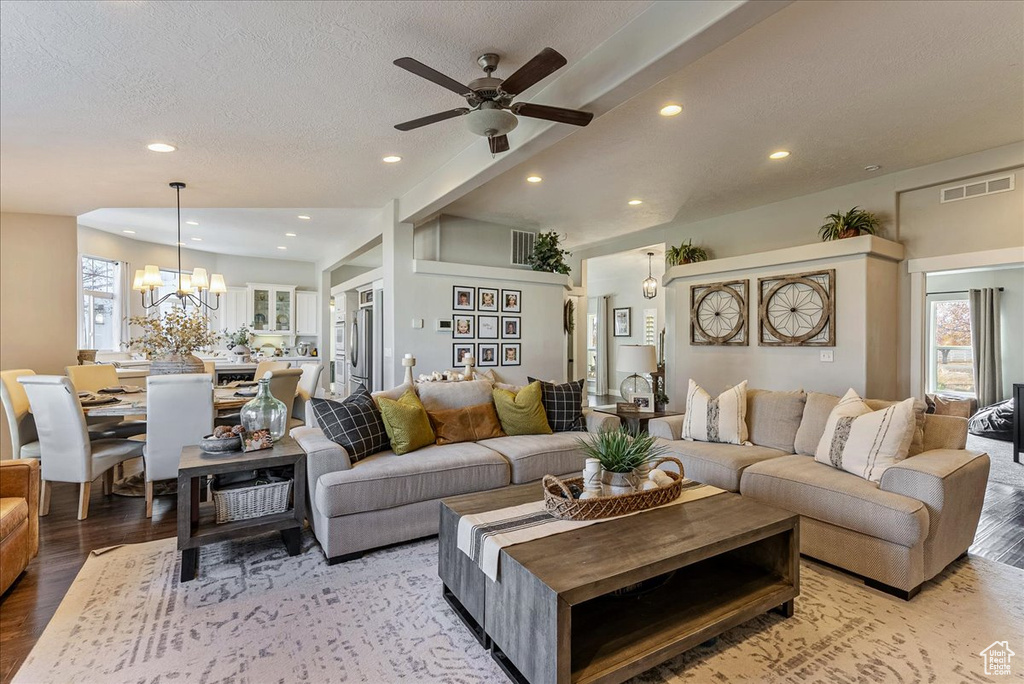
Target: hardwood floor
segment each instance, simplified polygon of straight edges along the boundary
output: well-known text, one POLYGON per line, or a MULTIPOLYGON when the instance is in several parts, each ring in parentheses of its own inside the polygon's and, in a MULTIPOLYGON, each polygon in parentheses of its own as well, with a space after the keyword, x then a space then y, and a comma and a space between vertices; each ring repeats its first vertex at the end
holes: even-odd
MULTIPOLYGON (((0 600, 0 682, 5 684, 10 681, 53 615, 91 550, 119 544, 136 543, 176 536, 176 509, 174 497, 158 497, 154 504, 153 519, 145 519, 145 499, 103 495, 99 486, 93 488, 88 519, 80 523, 76 518, 78 498, 76 485, 55 483, 52 488, 51 515, 40 519, 40 554, 0 600)), ((1024 490, 990 482, 975 542, 970 549, 971 553, 1024 569, 1024 490)))

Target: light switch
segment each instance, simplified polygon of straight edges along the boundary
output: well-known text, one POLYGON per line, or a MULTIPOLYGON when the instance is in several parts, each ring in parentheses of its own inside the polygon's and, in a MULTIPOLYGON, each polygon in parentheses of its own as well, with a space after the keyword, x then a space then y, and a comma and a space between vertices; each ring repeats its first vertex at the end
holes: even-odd
POLYGON ((412 319, 411 327, 415 329, 422 329, 424 325, 424 321, 421 317, 412 319))
POLYGON ((830 350, 820 350, 820 361, 824 363, 830 363, 834 362, 834 350, 828 349, 830 350))

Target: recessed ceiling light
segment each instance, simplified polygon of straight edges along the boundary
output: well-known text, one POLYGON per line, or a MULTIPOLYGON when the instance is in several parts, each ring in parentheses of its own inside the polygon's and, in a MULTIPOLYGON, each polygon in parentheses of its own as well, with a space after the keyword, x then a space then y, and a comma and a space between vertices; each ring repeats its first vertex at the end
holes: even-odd
POLYGON ((527 182, 534 183, 538 183, 542 181, 542 177, 535 175, 531 175, 526 178, 527 182))
POLYGON ((774 152, 769 155, 769 158, 775 160, 782 159, 790 156, 790 151, 780 150, 774 152))
POLYGON ((202 241, 202 238, 198 237, 192 237, 191 240, 194 241, 198 242, 202 241))
POLYGON ((382 157, 382 161, 386 163, 396 163, 401 161, 402 157, 395 155, 390 155, 382 157))
POLYGON ((197 226, 200 224, 196 221, 188 221, 184 222, 188 225, 197 226))
POLYGON ((287 233, 285 233, 285 236, 288 237, 296 237, 296 234, 291 232, 287 233))
POLYGON ((877 171, 881 169, 881 166, 876 164, 870 164, 872 165, 865 166, 864 169, 865 171, 872 172, 877 171))
POLYGON ((285 246, 278 246, 277 249, 281 250, 285 250, 288 248, 285 246))
POLYGON ((150 151, 159 152, 173 152, 177 149, 175 146, 165 143, 153 143, 146 146, 150 151))
POLYGON ((133 230, 124 230, 121 232, 128 234, 134 234, 137 232, 133 230))
POLYGON ((307 215, 298 215, 297 218, 303 220, 311 220, 311 216, 307 215))
POLYGON ((638 199, 633 199, 628 201, 628 204, 634 206, 639 205, 643 203, 643 201, 638 199))
POLYGON ((669 117, 677 115, 682 112, 682 106, 675 104, 663 106, 659 112, 662 116, 669 117))

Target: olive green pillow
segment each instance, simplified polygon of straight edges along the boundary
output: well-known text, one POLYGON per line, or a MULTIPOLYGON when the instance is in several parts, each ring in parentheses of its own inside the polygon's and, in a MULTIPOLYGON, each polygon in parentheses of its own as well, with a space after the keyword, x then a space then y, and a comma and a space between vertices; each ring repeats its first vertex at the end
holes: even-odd
POLYGON ((516 393, 505 389, 493 389, 493 396, 496 409, 504 432, 509 436, 518 435, 552 434, 552 430, 548 422, 542 400, 542 387, 540 381, 535 381, 524 387, 516 393))
POLYGON ((392 450, 396 454, 404 454, 435 443, 435 436, 426 411, 416 394, 410 388, 397 401, 381 396, 376 397, 392 450))

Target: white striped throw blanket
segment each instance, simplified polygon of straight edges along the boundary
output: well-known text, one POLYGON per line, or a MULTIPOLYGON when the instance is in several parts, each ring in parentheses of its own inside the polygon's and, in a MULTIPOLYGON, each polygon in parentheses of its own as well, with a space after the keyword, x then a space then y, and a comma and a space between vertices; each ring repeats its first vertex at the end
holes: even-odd
MULTIPOLYGON (((475 561, 490 580, 498 581, 500 553, 503 548, 545 537, 575 530, 598 523, 639 514, 651 509, 598 520, 580 521, 563 520, 553 517, 546 511, 544 501, 540 500, 524 504, 461 517, 458 526, 458 548, 475 561)), ((715 487, 684 479, 682 492, 677 499, 658 508, 675 505, 708 497, 726 491, 715 487)))

